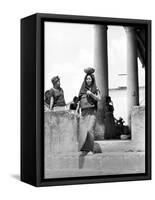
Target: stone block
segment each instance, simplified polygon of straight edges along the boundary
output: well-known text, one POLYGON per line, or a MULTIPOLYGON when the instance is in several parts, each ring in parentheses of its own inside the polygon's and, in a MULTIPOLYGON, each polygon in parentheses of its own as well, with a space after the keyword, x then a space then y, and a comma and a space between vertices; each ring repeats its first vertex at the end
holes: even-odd
POLYGON ((45 145, 45 156, 53 155, 59 153, 65 153, 74 152, 78 152, 78 142, 77 133, 78 125, 77 120, 78 120, 76 115, 66 111, 62 111, 58 112, 45 112, 44 117, 44 125, 45 145))
POLYGON ((105 153, 89 155, 84 156, 80 156, 80 154, 65 155, 61 154, 54 157, 52 155, 49 159, 48 165, 45 172, 45 178, 50 178, 69 177, 90 176, 99 175, 103 175, 124 174, 141 173, 145 173, 145 153, 143 152, 109 152, 111 153, 106 152, 105 153))
POLYGON ((145 106, 135 106, 132 108, 131 117, 131 129, 132 141, 136 147, 142 150, 145 150, 145 106))

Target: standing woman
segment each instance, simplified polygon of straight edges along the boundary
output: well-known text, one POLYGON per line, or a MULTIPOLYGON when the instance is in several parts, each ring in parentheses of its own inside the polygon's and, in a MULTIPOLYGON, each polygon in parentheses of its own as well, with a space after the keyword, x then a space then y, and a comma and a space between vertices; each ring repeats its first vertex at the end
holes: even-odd
POLYGON ((82 150, 83 155, 85 155, 89 152, 92 151, 90 152, 96 153, 94 142, 94 133, 96 124, 96 120, 97 104, 100 99, 100 93, 96 85, 96 83, 94 73, 95 70, 92 68, 88 68, 83 71, 86 73, 86 74, 78 96, 80 103, 81 116, 80 119, 80 125, 79 130, 80 128, 79 135, 79 148, 81 152, 82 150))

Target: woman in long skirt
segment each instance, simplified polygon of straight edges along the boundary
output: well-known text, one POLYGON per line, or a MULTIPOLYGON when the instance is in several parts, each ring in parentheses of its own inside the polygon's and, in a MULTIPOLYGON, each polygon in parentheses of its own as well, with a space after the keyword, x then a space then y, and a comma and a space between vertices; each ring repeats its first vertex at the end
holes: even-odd
POLYGON ((100 99, 100 93, 96 85, 96 83, 94 73, 95 70, 92 68, 88 68, 84 70, 86 74, 82 85, 79 93, 79 97, 81 113, 80 121, 80 125, 79 130, 80 128, 79 135, 79 148, 85 156, 88 152, 90 152, 94 153, 101 152, 99 145, 95 144, 94 141, 94 135, 96 123, 97 103, 100 99))

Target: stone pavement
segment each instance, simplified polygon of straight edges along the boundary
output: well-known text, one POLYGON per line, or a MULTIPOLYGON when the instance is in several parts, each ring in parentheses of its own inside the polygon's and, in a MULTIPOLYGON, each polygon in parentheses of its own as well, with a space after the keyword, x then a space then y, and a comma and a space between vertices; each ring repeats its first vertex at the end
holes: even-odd
POLYGON ((46 170, 45 174, 45 178, 49 178, 70 177, 83 176, 104 175, 121 174, 140 173, 144 173, 145 171, 145 153, 143 152, 102 152, 104 153, 90 155, 82 156, 80 156, 80 153, 76 154, 68 155, 62 155, 64 154, 49 157, 48 163, 48 167, 46 170))

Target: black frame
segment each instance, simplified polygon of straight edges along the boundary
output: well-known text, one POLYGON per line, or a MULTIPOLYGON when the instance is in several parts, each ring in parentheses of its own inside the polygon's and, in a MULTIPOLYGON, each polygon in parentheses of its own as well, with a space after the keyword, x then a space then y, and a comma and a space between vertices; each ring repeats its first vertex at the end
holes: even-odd
POLYGON ((151 20, 127 19, 81 16, 67 15, 45 14, 38 13, 21 19, 21 181, 37 186, 48 186, 61 185, 94 183, 113 182, 120 181, 151 180, 151 20), (145 136, 146 140, 145 147, 146 147, 145 162, 146 172, 143 174, 137 174, 109 175, 71 178, 45 179, 43 178, 44 166, 44 141, 43 136, 44 126, 43 122, 44 118, 43 106, 44 102, 43 96, 44 90, 44 21, 63 22, 95 24, 113 25, 144 26, 146 33, 146 77, 145 81, 146 87, 146 124, 145 136))

